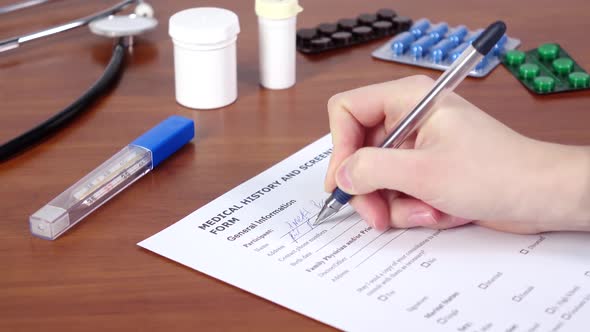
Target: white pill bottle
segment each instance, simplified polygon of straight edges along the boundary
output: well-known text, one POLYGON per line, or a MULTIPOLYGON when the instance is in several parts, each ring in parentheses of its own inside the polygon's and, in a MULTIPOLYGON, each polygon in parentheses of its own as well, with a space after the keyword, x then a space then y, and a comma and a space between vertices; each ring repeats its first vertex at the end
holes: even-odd
POLYGON ((237 98, 237 75, 236 44, 237 36, 240 31, 238 16, 231 11, 221 8, 204 7, 184 10, 172 15, 169 21, 169 33, 174 45, 175 92, 177 102, 184 106, 195 109, 212 109, 226 106, 234 102, 237 98))
POLYGON ((258 17, 259 37, 259 56, 260 82, 263 87, 270 89, 285 89, 294 85, 296 81, 296 20, 297 14, 303 11, 297 0, 256 0, 255 5, 255 11, 258 17))

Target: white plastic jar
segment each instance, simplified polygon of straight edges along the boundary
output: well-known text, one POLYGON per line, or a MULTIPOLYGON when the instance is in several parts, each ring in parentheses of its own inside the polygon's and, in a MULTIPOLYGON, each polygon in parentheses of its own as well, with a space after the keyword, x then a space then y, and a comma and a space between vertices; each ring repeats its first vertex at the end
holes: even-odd
POLYGON ((294 85, 296 81, 296 20, 297 14, 303 10, 297 0, 256 0, 255 5, 255 10, 258 17, 259 39, 259 54, 260 82, 263 87, 270 89, 285 89, 294 85))
POLYGON ((186 9, 173 15, 169 21, 169 32, 174 45, 175 92, 177 103, 187 107, 197 109, 212 109, 226 106, 234 102, 237 98, 237 77, 236 44, 237 36, 240 31, 238 16, 231 11, 225 9, 209 7, 186 9))

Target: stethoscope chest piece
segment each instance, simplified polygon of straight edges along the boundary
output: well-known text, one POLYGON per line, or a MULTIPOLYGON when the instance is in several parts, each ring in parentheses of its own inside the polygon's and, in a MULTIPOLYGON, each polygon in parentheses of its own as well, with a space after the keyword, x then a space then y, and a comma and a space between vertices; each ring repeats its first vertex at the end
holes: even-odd
POLYGON ((125 37, 130 37, 141 34, 145 32, 153 29, 157 26, 158 22, 155 18, 149 17, 139 16, 132 14, 133 15, 124 16, 114 15, 93 21, 89 25, 89 29, 95 34, 102 36, 114 38, 125 37))

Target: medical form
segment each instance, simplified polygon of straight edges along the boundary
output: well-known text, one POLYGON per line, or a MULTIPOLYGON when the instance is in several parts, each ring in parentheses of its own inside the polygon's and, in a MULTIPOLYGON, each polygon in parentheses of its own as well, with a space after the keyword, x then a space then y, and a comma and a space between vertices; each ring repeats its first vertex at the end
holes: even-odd
POLYGON ((586 331, 590 325, 590 234, 565 232, 533 235, 519 235, 498 232, 473 225, 443 231, 423 228, 377 231, 368 226, 349 206, 329 221, 314 227, 313 222, 327 194, 322 191, 322 185, 332 151, 331 139, 326 135, 283 161, 233 189, 174 224, 140 243, 142 247, 201 272, 337 328, 352 331, 586 331))

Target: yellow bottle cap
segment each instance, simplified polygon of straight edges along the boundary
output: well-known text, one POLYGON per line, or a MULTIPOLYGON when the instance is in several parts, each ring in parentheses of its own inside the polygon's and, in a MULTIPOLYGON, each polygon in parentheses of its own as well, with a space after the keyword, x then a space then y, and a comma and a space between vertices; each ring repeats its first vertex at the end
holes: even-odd
POLYGON ((256 0, 255 5, 255 11, 258 16, 270 19, 277 19, 277 20, 290 18, 296 15, 304 9, 299 5, 298 0, 256 0))

